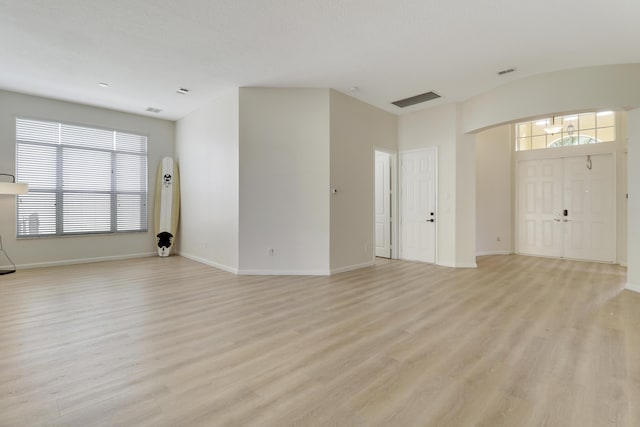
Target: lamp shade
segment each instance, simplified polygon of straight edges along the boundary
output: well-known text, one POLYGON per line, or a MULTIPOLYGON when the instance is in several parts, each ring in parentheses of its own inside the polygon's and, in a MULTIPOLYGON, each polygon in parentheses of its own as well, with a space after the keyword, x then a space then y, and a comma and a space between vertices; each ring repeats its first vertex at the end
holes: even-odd
POLYGON ((12 195, 23 194, 28 193, 29 187, 27 183, 4 182, 0 182, 0 194, 12 195))

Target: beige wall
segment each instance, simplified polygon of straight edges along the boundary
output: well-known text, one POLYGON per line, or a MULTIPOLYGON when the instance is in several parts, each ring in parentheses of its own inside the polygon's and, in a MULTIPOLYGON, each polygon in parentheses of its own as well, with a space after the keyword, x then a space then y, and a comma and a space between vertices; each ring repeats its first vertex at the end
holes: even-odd
POLYGON ((0 196, 0 230, 5 248, 15 262, 20 266, 29 266, 50 265, 108 259, 114 259, 155 254, 155 239, 153 233, 153 213, 156 169, 161 157, 172 156, 174 151, 174 123, 168 121, 55 100, 4 91, 0 91, 0 172, 15 174, 15 116, 27 117, 123 130, 148 135, 149 195, 149 232, 113 234, 73 237, 54 237, 23 239, 16 239, 16 226, 15 197, 7 196, 0 196))
POLYGON ((497 254, 508 254, 513 252, 512 239, 512 150, 513 142, 511 125, 504 125, 481 132, 476 135, 476 250, 478 255, 497 254))
POLYGON ((429 147, 438 147, 438 197, 436 217, 437 229, 437 249, 436 264, 454 267, 475 267, 475 136, 462 134, 461 109, 460 104, 449 104, 399 117, 399 133, 398 146, 400 151, 409 151, 429 147))
POLYGON ((619 111, 617 114, 617 152, 616 154, 617 166, 617 259, 620 264, 626 266, 627 262, 628 238, 628 209, 629 209, 627 196, 628 190, 628 115, 626 111, 619 111))
POLYGON ((514 81, 465 101, 463 105, 463 132, 474 132, 501 124, 557 114, 585 111, 614 110, 634 108, 640 106, 640 64, 625 64, 600 66, 546 73, 514 81))
POLYGON ((330 204, 329 198, 330 172, 329 89, 240 88, 240 145, 239 265, 240 272, 250 274, 329 274, 330 204), (273 256, 268 252, 273 248, 273 256))
POLYGON ((456 179, 456 190, 455 215, 456 219, 455 230, 456 241, 455 254, 455 267, 476 268, 476 262, 476 144, 476 135, 463 134, 462 107, 459 103, 456 107, 456 130, 457 128, 455 173, 456 179))
MULTIPOLYGON (((633 165, 639 161, 633 154, 640 143, 639 116, 636 112, 640 104, 640 64, 625 64, 590 67, 543 74, 511 82, 464 102, 463 111, 464 130, 469 133, 501 124, 554 114, 606 110, 632 110, 626 118, 628 126, 628 155, 625 159, 624 137, 618 143, 618 262, 628 264, 628 279, 631 286, 636 286, 640 292, 640 247, 638 243, 639 235, 634 229, 637 225, 634 220, 639 215, 634 210, 633 194, 640 186, 640 179, 633 165), (625 185, 629 195, 628 206, 625 196, 625 185)), ((624 123, 619 129, 625 130, 624 123)))
POLYGON ((399 117, 398 132, 398 148, 400 152, 432 147, 438 147, 438 194, 436 218, 438 240, 436 262, 442 265, 455 266, 455 196, 456 128, 456 107, 453 103, 444 106, 420 111, 399 117))
POLYGON ((353 98, 335 91, 330 92, 330 172, 331 186, 339 191, 330 197, 331 214, 330 249, 331 271, 335 272, 371 264, 374 260, 374 154, 375 148, 397 151, 397 117, 353 98))
POLYGON ((629 112, 627 117, 628 123, 628 190, 629 194, 628 205, 628 249, 627 258, 628 272, 627 276, 628 288, 640 292, 640 220, 640 178, 640 139, 640 109, 635 109, 629 112))
POLYGON ((176 156, 181 168, 181 218, 179 234, 179 254, 233 272, 238 271, 239 193, 239 90, 235 88, 217 97, 205 106, 176 122, 176 156))
POLYGON ((182 202, 184 215, 181 228, 180 253, 203 262, 243 274, 327 274, 373 264, 373 159, 374 147, 396 150, 397 120, 395 116, 334 91, 319 89, 241 88, 222 97, 179 121, 176 127, 176 153, 182 168, 183 197, 182 202), (338 194, 331 196, 330 187, 338 188, 338 194))

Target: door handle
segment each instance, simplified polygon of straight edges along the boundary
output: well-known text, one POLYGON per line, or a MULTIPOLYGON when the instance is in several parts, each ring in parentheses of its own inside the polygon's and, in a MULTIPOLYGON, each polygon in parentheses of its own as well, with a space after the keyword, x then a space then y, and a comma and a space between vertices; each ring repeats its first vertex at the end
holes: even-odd
POLYGON ((568 219, 564 218, 566 219, 563 219, 563 222, 569 222, 573 220, 568 219))
POLYGON ((432 218, 432 219, 425 220, 428 222, 433 222, 431 223, 435 222, 435 219, 432 218))
POLYGON ((554 218, 553 221, 558 222, 562 221, 561 220, 557 218, 554 218))

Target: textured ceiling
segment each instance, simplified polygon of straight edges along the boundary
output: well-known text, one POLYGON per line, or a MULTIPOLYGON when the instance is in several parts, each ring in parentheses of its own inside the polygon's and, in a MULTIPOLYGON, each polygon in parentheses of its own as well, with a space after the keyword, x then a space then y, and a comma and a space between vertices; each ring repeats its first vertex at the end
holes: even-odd
POLYGON ((157 0, 0 0, 0 88, 175 120, 189 113, 229 87, 248 86, 330 87, 397 114, 450 102, 461 101, 507 82, 540 73, 583 66, 640 62, 640 2, 636 0, 587 1, 577 0, 523 2, 509 0, 157 0), (400 110, 390 102, 433 90, 443 98, 400 110), (518 71, 500 77, 495 72, 513 67, 518 71), (180 86, 192 90, 186 96, 175 93, 180 86), (147 106, 164 110, 159 114, 145 113, 147 106), (109 88, 98 87, 99 82, 109 82, 109 88))

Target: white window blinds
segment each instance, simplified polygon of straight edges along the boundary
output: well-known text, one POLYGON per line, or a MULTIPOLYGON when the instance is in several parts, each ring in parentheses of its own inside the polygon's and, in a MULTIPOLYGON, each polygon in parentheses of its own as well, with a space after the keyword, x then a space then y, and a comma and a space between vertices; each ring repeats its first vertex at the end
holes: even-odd
POLYGON ((147 140, 146 136, 68 124, 16 118, 16 173, 18 181, 29 183, 30 193, 17 197, 17 236, 22 237, 139 231, 146 231, 148 222, 147 203, 147 140))

